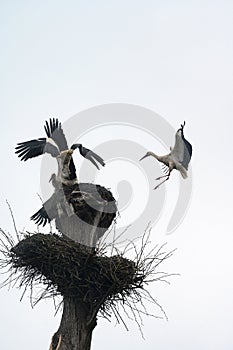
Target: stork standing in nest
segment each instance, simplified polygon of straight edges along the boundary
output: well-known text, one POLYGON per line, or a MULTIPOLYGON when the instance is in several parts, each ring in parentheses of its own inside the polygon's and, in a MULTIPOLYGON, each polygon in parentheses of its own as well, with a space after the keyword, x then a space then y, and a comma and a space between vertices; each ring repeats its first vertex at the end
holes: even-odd
POLYGON ((147 157, 151 156, 155 158, 160 162, 164 164, 165 168, 165 175, 156 178, 156 180, 165 179, 153 189, 157 189, 162 184, 170 178, 170 175, 173 169, 178 170, 184 179, 187 178, 187 172, 189 163, 191 159, 192 153, 192 145, 185 139, 183 131, 185 125, 185 121, 177 131, 175 135, 175 144, 173 148, 170 148, 170 153, 163 156, 160 156, 150 151, 145 154, 140 160, 142 160, 147 157))
POLYGON ((62 206, 61 211, 63 212, 70 211, 69 205, 65 205, 64 198, 64 194, 68 193, 69 194, 77 187, 78 183, 76 172, 76 170, 72 156, 74 150, 78 148, 81 155, 90 161, 99 169, 99 167, 96 161, 100 163, 103 167, 105 165, 104 160, 94 152, 84 147, 80 144, 73 144, 69 150, 66 138, 62 129, 61 124, 58 119, 50 118, 49 123, 47 120, 44 127, 47 138, 39 138, 24 142, 18 143, 16 147, 16 153, 22 161, 27 161, 28 159, 36 157, 46 153, 50 154, 54 158, 56 158, 58 166, 58 173, 51 176, 50 180, 55 190, 52 196, 43 204, 42 208, 31 217, 36 223, 43 226, 48 222, 50 222, 52 218, 56 216, 58 206, 62 206))

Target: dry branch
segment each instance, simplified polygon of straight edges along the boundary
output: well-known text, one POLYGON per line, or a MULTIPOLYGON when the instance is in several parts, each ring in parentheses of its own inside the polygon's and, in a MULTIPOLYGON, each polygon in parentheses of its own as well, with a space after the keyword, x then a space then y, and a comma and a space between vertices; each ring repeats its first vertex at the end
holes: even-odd
POLYGON ((165 281, 171 275, 158 272, 158 266, 172 255, 174 251, 167 253, 163 251, 163 246, 150 248, 150 232, 146 232, 141 239, 141 244, 137 245, 133 242, 128 242, 122 252, 116 246, 112 247, 105 245, 91 252, 88 248, 58 234, 27 234, 21 241, 14 245, 11 237, 1 231, 2 237, 0 239, 4 258, 0 260, 0 267, 9 268, 9 275, 4 285, 13 281, 24 290, 23 295, 28 288, 31 293, 31 299, 32 305, 44 298, 60 295, 64 297, 73 298, 84 305, 90 316, 88 323, 98 314, 108 319, 114 314, 119 322, 125 323, 118 305, 128 317, 134 319, 140 326, 142 322, 141 315, 153 315, 146 310, 145 303, 149 301, 158 306, 165 315, 163 310, 156 300, 152 297, 147 289, 149 283, 157 281, 165 281), (33 286, 43 283, 44 287, 40 295, 34 300, 33 293, 33 286), (134 259, 125 256, 129 251, 134 253, 134 259))

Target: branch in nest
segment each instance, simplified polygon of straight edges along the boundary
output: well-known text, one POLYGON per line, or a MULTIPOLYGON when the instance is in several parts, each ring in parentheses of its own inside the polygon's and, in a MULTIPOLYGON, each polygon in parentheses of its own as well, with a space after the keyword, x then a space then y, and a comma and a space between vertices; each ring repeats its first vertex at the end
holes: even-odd
POLYGON ((22 297, 28 288, 30 292, 31 303, 35 304, 42 299, 59 295, 73 298, 84 305, 90 312, 90 324, 97 313, 108 319, 113 315, 127 327, 121 315, 121 309, 130 318, 135 320, 141 331, 142 321, 142 316, 155 316, 147 311, 145 304, 149 302, 159 307, 163 314, 167 318, 163 309, 152 295, 148 291, 147 286, 152 282, 164 281, 172 275, 158 271, 158 266, 173 255, 173 251, 167 253, 163 251, 164 245, 150 248, 150 229, 142 235, 140 247, 134 242, 129 242, 121 252, 116 246, 106 245, 92 251, 81 245, 67 238, 54 234, 47 235, 39 233, 25 236, 21 241, 14 245, 11 237, 7 235, 1 230, 0 245, 0 250, 4 256, 0 261, 0 267, 8 268, 9 276, 3 285, 13 282, 24 289, 22 297), (41 285, 42 283, 44 287, 40 295, 33 301, 33 292, 36 286, 41 285), (134 252, 134 258, 130 260, 126 254, 134 252), (107 255, 110 249, 110 256, 107 255))

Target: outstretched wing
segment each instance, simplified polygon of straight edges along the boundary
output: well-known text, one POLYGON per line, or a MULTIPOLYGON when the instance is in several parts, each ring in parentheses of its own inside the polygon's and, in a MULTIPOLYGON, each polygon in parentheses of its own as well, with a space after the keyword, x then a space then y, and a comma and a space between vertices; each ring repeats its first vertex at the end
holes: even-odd
MULTIPOLYGON (((18 143, 16 147, 16 152, 21 159, 25 161, 31 158, 33 158, 43 154, 44 153, 48 153, 52 155, 50 156, 57 157, 60 153, 60 145, 66 146, 66 140, 63 132, 61 128, 61 124, 57 121, 59 120, 54 118, 49 120, 49 124, 46 120, 45 130, 48 138, 42 138, 34 139, 29 141, 18 143), (52 137, 54 133, 55 137, 52 137)), ((67 146, 65 149, 69 148, 67 146)))
POLYGON ((183 136, 184 148, 184 156, 183 160, 181 164, 185 167, 186 171, 188 169, 188 165, 191 159, 192 153, 192 146, 183 136))
POLYGON ((90 150, 89 149, 88 155, 89 155, 94 158, 103 166, 105 166, 105 162, 104 162, 103 158, 102 158, 98 155, 92 151, 90 150))
MULTIPOLYGON (((54 192, 52 195, 35 214, 32 215, 30 219, 34 221, 35 221, 36 224, 45 226, 48 223, 55 218, 56 218, 57 214, 57 204, 60 198, 60 192, 54 192)), ((63 195, 63 192, 61 192, 61 195, 63 195)))
POLYGON ((92 162, 99 170, 99 167, 97 163, 95 162, 97 161, 103 166, 105 166, 105 163, 103 159, 98 155, 92 151, 84 147, 82 147, 82 152, 85 158, 92 162))
POLYGON ((183 127, 181 127, 176 133, 175 139, 175 143, 174 147, 171 151, 171 155, 187 170, 188 170, 188 165, 190 161, 192 154, 192 146, 185 138, 183 132, 183 127))
POLYGON ((25 161, 31 158, 33 158, 43 154, 44 153, 49 153, 54 157, 56 157, 59 153, 57 147, 53 144, 49 142, 44 138, 38 138, 40 139, 36 139, 24 142, 18 143, 15 149, 16 149, 15 153, 23 160, 25 161))
POLYGON ((97 167, 98 171, 100 169, 98 165, 94 159, 89 155, 88 154, 84 157, 87 159, 91 162, 93 163, 91 164, 93 164, 97 167))
POLYGON ((35 214, 32 215, 30 219, 34 221, 37 225, 41 225, 44 226, 51 221, 51 219, 48 215, 43 205, 42 208, 38 210, 35 214))
MULTIPOLYGON (((17 144, 15 153, 23 160, 25 161, 31 158, 36 157, 45 153, 49 153, 53 157, 57 157, 60 153, 60 152, 68 149, 68 147, 66 139, 60 123, 58 120, 59 119, 51 118, 47 122, 46 120, 44 128, 48 138, 41 138, 19 143, 17 144)), ((70 180, 76 179, 76 171, 74 163, 72 157, 69 164, 70 180)))
POLYGON ((68 146, 67 141, 60 123, 57 118, 50 118, 48 123, 46 120, 44 128, 47 136, 47 137, 52 139, 56 144, 58 147, 60 151, 60 152, 68 149, 68 146))

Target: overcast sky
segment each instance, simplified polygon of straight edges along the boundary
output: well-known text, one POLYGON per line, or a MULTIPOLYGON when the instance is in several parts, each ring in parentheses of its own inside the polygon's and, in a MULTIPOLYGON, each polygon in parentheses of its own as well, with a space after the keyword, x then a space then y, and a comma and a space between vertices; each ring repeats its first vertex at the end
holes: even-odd
MULTIPOLYGON (((79 112, 98 105, 113 103, 127 103, 147 108, 162 116, 175 130, 186 119, 186 135, 193 145, 192 174, 193 181, 192 200, 184 220, 174 233, 166 236, 166 229, 170 216, 170 206, 176 201, 179 174, 174 174, 166 186, 166 199, 164 211, 153 230, 153 244, 167 242, 167 250, 177 249, 176 253, 164 267, 166 271, 180 273, 180 277, 173 277, 170 285, 155 285, 151 287, 152 292, 166 311, 169 321, 150 318, 144 318, 144 341, 134 323, 128 321, 129 333, 120 325, 101 320, 94 331, 92 348, 102 350, 123 348, 168 350, 175 349, 206 350, 231 350, 233 346, 232 326, 233 322, 233 261, 232 257, 233 231, 232 201, 233 191, 232 181, 233 79, 233 4, 231 0, 213 1, 87 1, 39 1, 2 1, 0 6, 1 66, 0 94, 1 124, 0 226, 8 231, 14 231, 5 198, 11 203, 19 230, 37 229, 28 219, 40 205, 37 194, 40 190, 41 159, 23 163, 14 155, 14 148, 17 142, 43 136, 43 123, 51 116, 57 116, 63 123, 79 112)), ((2 289, 0 293, 1 322, 0 333, 0 348, 6 350, 21 349, 48 350, 51 337, 59 325, 61 313, 54 317, 54 309, 52 300, 43 301, 31 310, 28 295, 20 302, 21 291, 2 289)), ((149 142, 146 135, 138 137, 134 131, 124 128, 120 130, 111 129, 118 139, 124 133, 124 140, 136 137, 136 142, 146 148, 149 142)), ((103 127, 99 133, 84 135, 87 146, 98 146, 103 127)), ((106 184, 114 189, 121 180, 121 170, 117 171, 113 166, 116 177, 106 184)), ((108 169, 104 170, 96 176, 98 181, 103 184, 108 180, 108 169)), ((141 212, 136 198, 132 205, 141 212)), ((139 172, 136 177, 139 187, 141 178, 139 172)), ((155 167, 154 179, 160 175, 155 167)), ((136 179, 131 185, 137 188, 136 179)))

